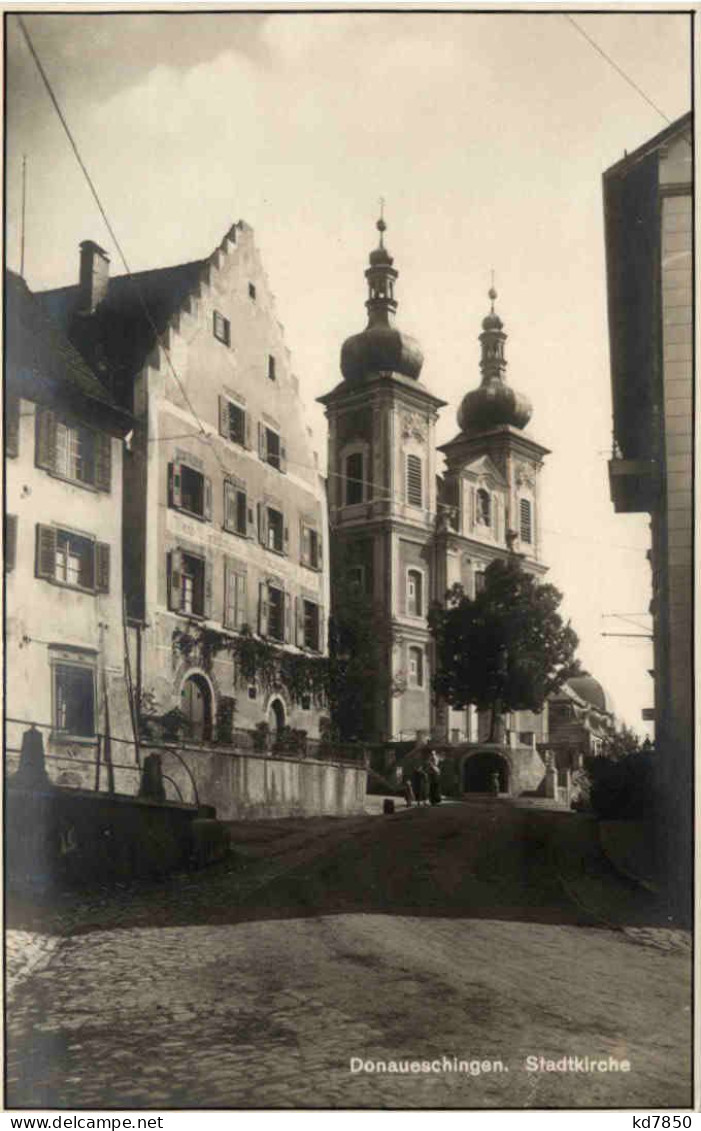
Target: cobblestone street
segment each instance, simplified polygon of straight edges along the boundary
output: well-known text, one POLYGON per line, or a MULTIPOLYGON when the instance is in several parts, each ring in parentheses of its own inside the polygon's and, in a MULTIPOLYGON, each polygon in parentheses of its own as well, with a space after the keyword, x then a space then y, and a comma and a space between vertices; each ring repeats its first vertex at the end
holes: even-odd
POLYGON ((8 1009, 8 1103, 10 1107, 126 1108, 686 1106, 689 1102, 690 962, 688 936, 668 928, 653 909, 602 868, 591 839, 591 823, 565 813, 531 812, 484 802, 384 817, 253 823, 235 826, 233 858, 203 873, 63 900, 51 909, 11 900, 8 962, 20 971, 8 1009), (445 1057, 502 1059, 504 1072, 410 1076, 352 1074, 350 1059, 426 1059, 445 1057), (528 1073, 523 1066, 526 1055, 628 1058, 631 1073, 528 1073), (28 946, 39 955, 28 969, 19 959, 28 946))

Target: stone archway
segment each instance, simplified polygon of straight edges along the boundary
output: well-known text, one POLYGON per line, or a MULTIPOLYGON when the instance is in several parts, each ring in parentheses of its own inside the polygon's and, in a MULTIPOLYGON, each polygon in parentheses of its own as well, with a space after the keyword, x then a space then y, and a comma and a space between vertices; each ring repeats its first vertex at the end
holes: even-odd
POLYGON ((461 781, 463 792, 470 793, 493 793, 492 783, 495 772, 499 777, 499 793, 510 793, 511 768, 507 759, 504 755, 494 750, 477 750, 465 758, 461 770, 461 781))
POLYGON ((197 743, 210 741, 212 737, 212 728, 214 712, 213 708, 214 704, 213 693, 210 683, 204 675, 198 672, 193 672, 186 677, 181 685, 180 702, 180 709, 188 723, 189 735, 193 742, 197 743))

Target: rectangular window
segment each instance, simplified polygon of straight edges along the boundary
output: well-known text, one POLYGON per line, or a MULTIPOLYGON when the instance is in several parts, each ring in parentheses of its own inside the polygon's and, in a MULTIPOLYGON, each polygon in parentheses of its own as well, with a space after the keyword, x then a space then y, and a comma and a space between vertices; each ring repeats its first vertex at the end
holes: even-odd
POLYGON ((420 647, 409 647, 409 685, 415 687, 423 687, 424 678, 423 667, 423 653, 420 647))
POLYGON ((211 480, 200 472, 183 463, 170 463, 169 468, 169 504, 172 508, 179 509, 203 519, 211 519, 212 513, 212 491, 211 480))
POLYGON ((249 297, 252 301, 256 301, 256 289, 255 284, 249 281, 248 287, 248 291, 249 297))
POLYGON ((20 404, 19 398, 14 396, 8 396, 6 400, 5 409, 5 453, 8 458, 18 457, 19 451, 20 404))
POLYGON ((169 606, 172 610, 189 615, 207 617, 211 616, 211 570, 206 561, 196 555, 177 550, 168 554, 168 582, 169 606))
POLYGON ((520 501, 520 536, 522 542, 531 543, 532 539, 532 513, 530 501, 522 498, 520 501))
POLYGON ((243 536, 247 536, 247 497, 245 489, 225 480, 224 487, 224 526, 226 530, 243 536))
POLYGON ((406 467, 407 501, 409 505, 417 507, 423 507, 422 472, 422 462, 420 457, 413 454, 408 454, 406 462, 406 467))
POLYGON ((417 570, 409 570, 407 577, 407 611, 408 615, 418 617, 423 616, 423 597, 422 590, 423 576, 421 572, 417 570))
POLYGON ((361 452, 357 452, 349 455, 346 460, 345 476, 346 482, 345 500, 347 505, 353 505, 362 503, 363 499, 363 456, 361 452))
POLYGON ((284 518, 281 512, 271 507, 267 507, 267 548, 279 553, 283 553, 284 549, 284 518))
POLYGON ((246 415, 244 410, 238 405, 232 402, 228 402, 228 438, 233 441, 242 445, 245 443, 246 431, 246 415))
POLYGON ((53 667, 54 689, 54 715, 53 724, 56 732, 77 737, 93 737, 95 733, 95 676, 94 669, 84 666, 57 662, 53 667))
POLYGON ((225 570, 225 590, 224 613, 224 625, 229 628, 240 629, 248 622, 247 607, 247 581, 246 574, 227 563, 225 570))
POLYGON ((6 573, 13 571, 16 564, 17 520, 17 516, 5 514, 4 541, 4 566, 6 573))
POLYGON ((284 641, 285 610, 284 605, 285 594, 283 590, 272 585, 268 585, 268 620, 267 627, 268 635, 273 639, 280 641, 284 641))
POLYGON ((279 434, 267 427, 265 429, 265 460, 272 466, 278 469, 280 468, 280 454, 281 444, 279 434))
POLYGON ((53 474, 76 483, 94 487, 101 491, 109 492, 111 488, 111 436, 80 424, 72 423, 58 418, 52 410, 38 408, 36 418, 36 464, 53 474))
POLYGON ((276 380, 276 358, 272 355, 268 355, 268 376, 269 380, 274 381, 276 380))
POLYGON ((96 541, 89 537, 51 526, 37 524, 36 569, 37 576, 49 581, 90 592, 109 592, 110 556, 110 546, 96 541))
POLYGON ((214 310, 213 319, 213 332, 216 339, 228 346, 230 345, 230 323, 228 319, 223 316, 220 312, 214 310))
POLYGON ((474 576, 475 586, 475 595, 479 594, 484 591, 485 585, 485 578, 484 571, 476 571, 474 576))
POLYGON ((305 647, 316 651, 320 651, 320 615, 319 606, 315 603, 304 599, 303 604, 303 641, 305 647))
POLYGON ((301 530, 301 560, 303 564, 313 569, 321 569, 321 542, 318 531, 314 528, 302 523, 301 530))

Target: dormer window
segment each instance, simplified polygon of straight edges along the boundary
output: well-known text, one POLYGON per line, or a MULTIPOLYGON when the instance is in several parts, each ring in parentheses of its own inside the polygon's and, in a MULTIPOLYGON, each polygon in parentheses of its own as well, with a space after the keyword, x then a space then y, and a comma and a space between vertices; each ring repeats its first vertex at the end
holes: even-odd
POLYGON ((213 316, 213 332, 216 339, 227 346, 230 346, 230 321, 219 312, 215 310, 213 316))

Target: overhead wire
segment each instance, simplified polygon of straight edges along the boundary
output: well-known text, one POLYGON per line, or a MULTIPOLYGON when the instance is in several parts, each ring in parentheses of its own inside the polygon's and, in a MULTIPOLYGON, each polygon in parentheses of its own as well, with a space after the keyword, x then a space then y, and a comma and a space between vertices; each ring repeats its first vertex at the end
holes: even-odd
MULTIPOLYGON (((75 156, 111 238, 123 264, 126 274, 134 288, 143 312, 156 340, 163 351, 169 368, 188 408, 199 427, 201 436, 209 443, 208 434, 194 407, 172 360, 168 347, 149 310, 137 281, 132 272, 121 245, 73 135, 21 15, 16 12, 16 17, 28 48, 38 70, 52 104, 62 125, 75 156)), ((214 455, 221 467, 225 470, 214 447, 214 455)))

